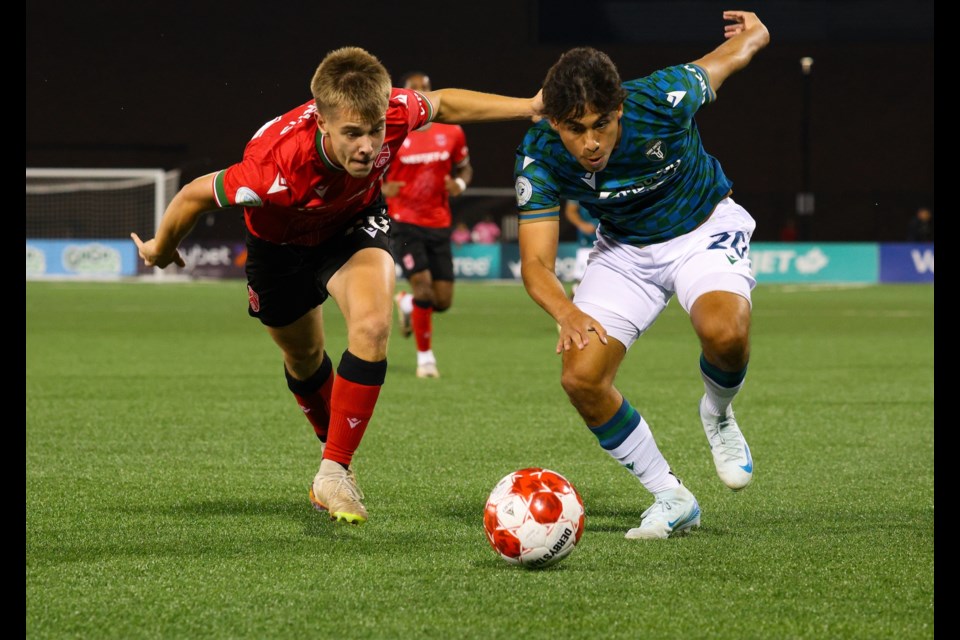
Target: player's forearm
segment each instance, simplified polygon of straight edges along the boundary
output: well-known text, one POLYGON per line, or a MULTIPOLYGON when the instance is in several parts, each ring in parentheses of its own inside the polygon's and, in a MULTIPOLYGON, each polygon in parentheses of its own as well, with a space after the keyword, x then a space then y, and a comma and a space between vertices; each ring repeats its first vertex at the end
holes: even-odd
POLYGON ((157 253, 161 255, 168 255, 173 253, 194 227, 198 219, 200 211, 195 213, 171 208, 165 214, 156 235, 156 245, 157 253))
POLYGON ((545 261, 537 259, 521 261, 521 276, 526 290, 533 300, 555 319, 559 318, 565 306, 571 305, 567 295, 554 270, 548 266, 545 261))
POLYGON ((743 12, 725 12, 725 19, 734 21, 739 24, 727 25, 727 34, 737 29, 741 20, 748 26, 727 39, 724 43, 705 56, 693 62, 707 72, 712 91, 717 92, 729 76, 747 66, 757 52, 769 43, 769 34, 765 26, 756 18, 755 14, 743 12))
POLYGON ((158 254, 165 255, 173 253, 194 227, 201 215, 205 212, 216 208, 216 204, 211 193, 207 191, 207 184, 199 182, 202 178, 187 185, 174 197, 163 216, 156 235, 156 246, 158 254))
POLYGON ((530 119, 536 115, 534 99, 516 98, 461 89, 442 89, 433 92, 434 99, 439 102, 436 106, 434 121, 455 124, 462 124, 476 122, 530 119))
POLYGON ((722 57, 728 67, 726 75, 730 75, 746 67, 755 55, 769 43, 769 32, 763 24, 758 21, 753 25, 726 41, 716 49, 716 53, 722 57))
POLYGON ((464 166, 459 168, 455 173, 455 177, 458 178, 463 179, 468 186, 472 181, 473 175, 473 170, 472 165, 468 164, 464 166))

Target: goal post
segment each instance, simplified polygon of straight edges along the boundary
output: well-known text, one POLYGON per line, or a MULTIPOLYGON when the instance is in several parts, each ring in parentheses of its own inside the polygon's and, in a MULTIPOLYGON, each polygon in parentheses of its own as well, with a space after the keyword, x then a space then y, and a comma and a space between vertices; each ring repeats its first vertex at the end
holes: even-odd
POLYGON ((27 277, 70 277, 91 278, 132 276, 138 273, 138 258, 129 234, 133 232, 146 239, 154 236, 166 208, 180 187, 180 170, 144 169, 26 168, 25 224, 27 248, 27 277))

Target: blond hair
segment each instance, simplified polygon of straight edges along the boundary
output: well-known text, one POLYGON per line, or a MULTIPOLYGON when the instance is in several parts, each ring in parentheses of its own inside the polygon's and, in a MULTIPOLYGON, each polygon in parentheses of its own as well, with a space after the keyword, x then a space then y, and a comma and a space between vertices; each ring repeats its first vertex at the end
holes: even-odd
POLYGON ((377 58, 362 48, 356 47, 343 47, 328 53, 318 67, 311 81, 311 91, 320 114, 328 115, 336 109, 342 109, 355 114, 365 123, 374 123, 383 118, 387 110, 392 87, 389 73, 377 58))

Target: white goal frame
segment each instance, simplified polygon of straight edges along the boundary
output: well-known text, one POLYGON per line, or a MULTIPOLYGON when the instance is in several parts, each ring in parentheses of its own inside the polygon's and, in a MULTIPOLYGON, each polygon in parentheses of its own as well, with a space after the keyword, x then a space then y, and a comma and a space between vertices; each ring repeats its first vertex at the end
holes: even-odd
MULTIPOLYGON (((141 235, 149 232, 154 237, 168 205, 180 188, 180 170, 166 170, 158 168, 35 168, 27 167, 25 171, 26 179, 26 197, 28 202, 34 197, 51 196, 52 201, 76 193, 85 203, 96 197, 95 193, 101 191, 111 194, 108 199, 129 190, 133 193, 139 193, 139 204, 130 213, 136 212, 130 220, 140 220, 133 226, 138 227, 141 235), (144 189, 152 189, 152 208, 150 194, 144 189)), ((43 241, 74 240, 81 246, 90 236, 85 234, 72 237, 61 229, 52 228, 46 233, 43 218, 31 218, 31 212, 36 211, 32 207, 26 210, 29 240, 43 241)), ((111 218, 106 218, 94 227, 94 234, 99 229, 103 233, 98 237, 104 240, 129 240, 129 232, 138 228, 120 229, 111 218)), ((153 269, 153 277, 163 277, 161 269, 153 269)), ((72 219, 68 215, 64 220, 72 219)))
POLYGON ((102 189, 109 186, 108 180, 112 178, 119 180, 128 180, 132 178, 140 178, 154 183, 154 233, 158 228, 168 203, 166 187, 168 178, 175 178, 179 184, 179 170, 167 171, 160 169, 125 169, 51 168, 27 168, 25 178, 60 178, 81 180, 87 177, 98 181, 85 185, 80 181, 62 185, 33 186, 35 190, 44 190, 51 193, 58 191, 80 190, 86 187, 90 189, 102 189))

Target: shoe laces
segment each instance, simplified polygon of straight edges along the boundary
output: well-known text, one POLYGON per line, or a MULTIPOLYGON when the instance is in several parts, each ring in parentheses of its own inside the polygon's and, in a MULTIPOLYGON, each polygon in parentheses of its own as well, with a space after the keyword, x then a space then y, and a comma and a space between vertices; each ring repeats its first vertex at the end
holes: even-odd
POLYGON ((641 518, 644 519, 649 515, 657 512, 664 513, 672 511, 674 504, 672 503, 677 501, 663 496, 659 497, 655 496, 655 503, 641 514, 641 518))
POLYGON ((352 470, 346 470, 344 474, 335 481, 334 491, 334 495, 345 494, 352 500, 358 502, 362 501, 364 496, 358 485, 354 474, 352 470))
POLYGON ((738 459, 742 456, 742 435, 736 422, 734 417, 732 415, 721 417, 712 431, 710 438, 711 446, 724 456, 726 461, 734 461, 738 459))

